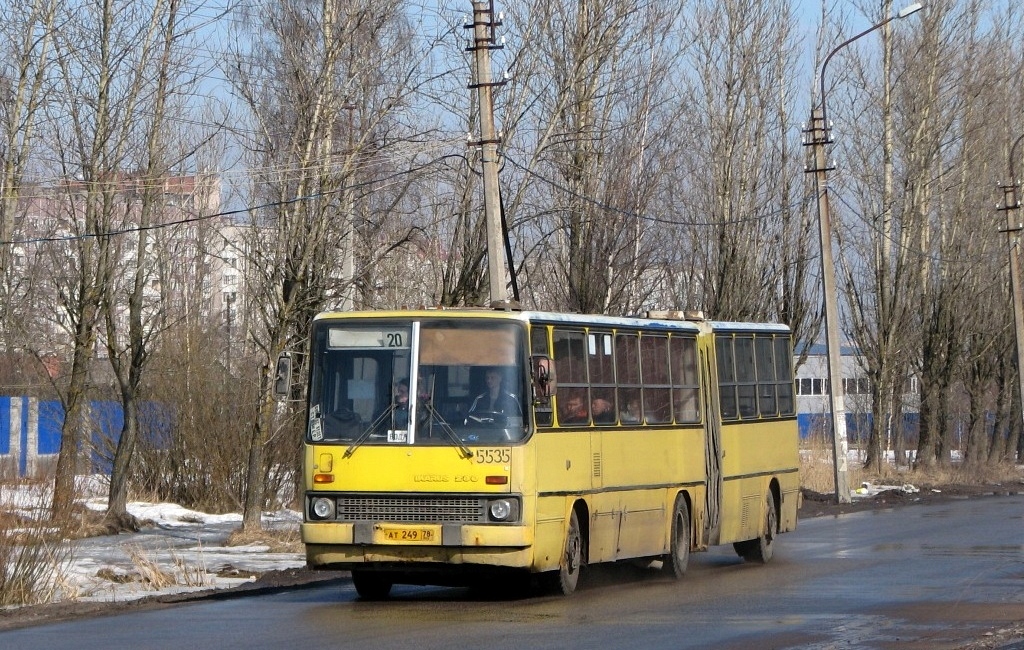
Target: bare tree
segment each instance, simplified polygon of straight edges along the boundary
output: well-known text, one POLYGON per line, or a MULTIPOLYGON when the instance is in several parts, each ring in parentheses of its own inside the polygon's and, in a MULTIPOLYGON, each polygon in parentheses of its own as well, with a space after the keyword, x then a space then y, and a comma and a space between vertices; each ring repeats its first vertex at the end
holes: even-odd
MULTIPOLYGON (((11 354, 17 346, 15 320, 21 320, 33 310, 23 308, 31 303, 30 276, 26 277, 28 251, 14 242, 14 233, 30 234, 34 229, 16 228, 16 222, 24 219, 26 202, 31 202, 29 183, 34 154, 38 151, 39 127, 47 91, 46 78, 52 68, 53 41, 57 4, 54 0, 35 0, 29 3, 15 4, 7 8, 0 26, 0 41, 7 66, 0 75, 0 353, 13 361, 11 354)), ((26 333, 32 329, 26 322, 20 329, 26 333)))
POLYGON ((270 390, 276 357, 285 350, 296 352, 302 368, 304 346, 312 318, 330 300, 329 287, 338 285, 349 290, 356 281, 355 216, 356 197, 339 202, 355 185, 355 170, 371 149, 379 159, 399 138, 388 141, 396 125, 390 117, 404 105, 414 79, 409 52, 412 40, 398 3, 386 3, 295 0, 288 2, 269 2, 250 7, 247 16, 249 52, 236 51, 231 73, 234 86, 245 105, 254 130, 241 133, 252 171, 251 220, 246 253, 251 273, 249 307, 261 321, 252 329, 261 364, 253 393, 259 406, 249 443, 243 519, 244 529, 258 528, 264 503, 267 448, 289 420, 279 418, 270 390), (350 258, 353 275, 336 283, 335 260, 350 258))
MULTIPOLYGON (((845 119, 879 124, 880 129, 843 129, 845 150, 849 151, 851 168, 838 185, 857 195, 860 217, 846 220, 841 236, 844 243, 841 260, 850 332, 860 354, 870 386, 870 409, 872 416, 864 465, 880 472, 888 431, 896 427, 897 459, 902 458, 902 392, 909 372, 913 331, 910 317, 919 298, 916 269, 920 265, 920 256, 908 240, 911 230, 905 227, 897 208, 893 79, 903 79, 904 58, 914 56, 905 33, 916 27, 902 24, 899 32, 888 22, 880 32, 882 60, 867 55, 862 61, 856 48, 847 48, 838 62, 845 78, 843 98, 851 100, 837 107, 845 119)), ((892 2, 871 9, 867 19, 874 24, 892 15, 892 2)), ((878 51, 877 45, 864 45, 864 51, 878 51)))
MULTIPOLYGON (((160 239, 151 237, 150 230, 164 225, 170 218, 183 216, 180 208, 168 206, 166 197, 175 197, 175 203, 187 203, 186 199, 209 194, 211 179, 204 175, 183 178, 172 173, 195 150, 184 143, 171 142, 173 130, 168 113, 182 109, 181 101, 189 96, 196 75, 184 68, 186 40, 192 35, 191 12, 183 11, 183 0, 162 0, 155 3, 145 21, 150 25, 144 41, 139 42, 138 66, 142 69, 141 77, 152 90, 140 100, 137 110, 142 126, 133 137, 139 144, 134 154, 141 170, 125 183, 122 228, 130 233, 115 244, 120 269, 102 289, 103 336, 123 412, 123 422, 113 458, 106 520, 116 529, 133 529, 137 524, 127 511, 126 506, 132 463, 143 423, 141 412, 145 377, 154 348, 172 322, 165 310, 171 305, 153 286, 160 259, 170 253, 158 247, 160 239)), ((196 207, 207 207, 202 200, 191 202, 196 207)))
POLYGON ((124 209, 119 199, 123 171, 134 136, 133 117, 145 87, 144 67, 136 64, 144 49, 152 43, 153 26, 148 21, 150 6, 139 3, 103 0, 82 11, 80 6, 61 5, 60 25, 55 42, 55 54, 60 70, 57 90, 60 101, 50 105, 52 135, 61 178, 59 205, 65 216, 64 226, 74 235, 69 258, 60 261, 69 267, 65 276, 55 275, 57 281, 67 278, 57 288, 71 338, 71 369, 61 395, 65 413, 55 479, 53 514, 58 519, 67 514, 75 496, 74 476, 83 433, 82 423, 90 381, 89 376, 102 317, 101 304, 104 292, 113 278, 118 260, 112 232, 116 217, 124 209))
MULTIPOLYGON (((993 176, 990 141, 998 110, 989 91, 999 85, 1001 40, 987 29, 988 22, 979 3, 931 3, 915 25, 882 31, 881 58, 876 47, 852 48, 840 61, 847 73, 843 101, 832 105, 838 123, 879 125, 880 129, 843 129, 847 165, 836 186, 849 214, 842 230, 845 288, 852 335, 862 353, 872 392, 871 411, 875 418, 865 460, 871 469, 880 471, 889 428, 897 458, 903 458, 902 404, 907 377, 917 375, 921 388, 917 461, 921 466, 948 464, 958 443, 952 436, 957 418, 968 433, 963 451, 976 460, 988 455, 985 414, 995 408, 1001 351, 1005 345, 1005 328, 987 327, 982 323, 1005 322, 1009 315, 992 294, 1001 285, 991 283, 994 271, 989 262, 1000 244, 994 227, 978 229, 978 214, 990 200, 976 179, 993 176)), ((891 2, 865 10, 869 22, 891 16, 891 2)))
POLYGON ((902 88, 900 106, 907 109, 906 123, 914 126, 906 142, 907 187, 905 212, 922 254, 918 275, 922 297, 917 312, 922 317, 920 339, 921 410, 917 462, 922 466, 949 465, 954 445, 950 423, 950 409, 958 371, 963 368, 962 343, 965 331, 959 308, 973 289, 969 277, 973 260, 966 244, 975 228, 965 217, 975 210, 968 200, 965 185, 972 173, 965 173, 960 158, 970 154, 970 131, 963 131, 977 107, 976 94, 960 83, 961 74, 970 76, 977 44, 978 7, 942 2, 930 5, 922 21, 917 51, 909 70, 916 83, 902 88))
POLYGON ((550 308, 589 312, 621 313, 634 310, 645 302, 637 299, 638 287, 651 278, 656 262, 652 254, 658 231, 673 220, 668 212, 656 205, 671 169, 670 156, 674 142, 668 136, 676 124, 678 106, 670 100, 674 92, 669 81, 677 52, 672 45, 676 26, 671 5, 613 0, 581 3, 531 3, 511 8, 515 21, 523 30, 503 120, 511 163, 504 169, 515 176, 507 205, 510 222, 517 231, 530 301, 550 308))

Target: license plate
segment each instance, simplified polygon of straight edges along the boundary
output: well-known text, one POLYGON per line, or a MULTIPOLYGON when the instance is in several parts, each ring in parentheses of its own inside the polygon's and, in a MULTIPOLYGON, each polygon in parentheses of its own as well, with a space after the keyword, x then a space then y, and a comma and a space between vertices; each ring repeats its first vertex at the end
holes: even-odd
POLYGON ((399 526, 379 525, 374 528, 374 543, 391 544, 433 544, 439 542, 439 533, 437 529, 432 527, 399 526))

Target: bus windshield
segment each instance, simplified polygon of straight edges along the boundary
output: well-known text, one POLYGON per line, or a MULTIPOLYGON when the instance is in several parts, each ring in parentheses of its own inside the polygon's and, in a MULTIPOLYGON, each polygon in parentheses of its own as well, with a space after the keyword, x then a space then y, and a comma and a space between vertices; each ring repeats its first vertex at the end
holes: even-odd
POLYGON ((320 321, 315 328, 307 437, 315 443, 439 445, 491 444, 521 440, 526 438, 528 402, 524 402, 527 387, 523 327, 516 323, 494 323, 481 320, 365 321, 341 319, 320 321))

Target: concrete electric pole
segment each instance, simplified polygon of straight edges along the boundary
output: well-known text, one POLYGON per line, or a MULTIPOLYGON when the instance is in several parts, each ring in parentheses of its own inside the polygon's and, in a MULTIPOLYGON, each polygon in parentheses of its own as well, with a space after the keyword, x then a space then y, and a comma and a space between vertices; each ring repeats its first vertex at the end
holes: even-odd
POLYGON ((820 73, 820 105, 812 109, 811 122, 804 144, 813 148, 813 166, 809 165, 805 171, 814 174, 814 181, 817 198, 821 269, 826 335, 826 346, 833 441, 835 492, 838 503, 851 503, 848 479, 848 444, 846 427, 845 394, 842 383, 841 364, 841 349, 835 269, 832 253, 832 233, 827 174, 828 170, 826 146, 831 142, 826 109, 825 71, 830 60, 841 50, 855 41, 883 27, 894 20, 903 18, 919 11, 923 6, 919 3, 913 3, 900 11, 843 42, 830 51, 823 61, 820 73))
POLYGON ((1017 147, 1024 138, 1022 134, 1011 146, 1009 157, 1010 180, 1005 184, 1000 186, 1004 193, 1004 204, 996 209, 1006 212, 1006 225, 1004 230, 1008 237, 1011 293, 1012 298, 1018 370, 1018 377, 1022 414, 1024 414, 1024 307, 1021 295, 1021 276, 1020 233, 1024 226, 1020 221, 1020 200, 1018 194, 1020 187, 1020 181, 1015 174, 1015 155, 1017 147))
POLYGON ((481 154, 489 281, 491 306, 502 306, 508 304, 504 243, 498 182, 498 149, 499 139, 495 128, 492 87, 503 82, 492 82, 490 50, 501 48, 494 37, 494 28, 501 23, 495 20, 493 0, 486 2, 473 2, 473 24, 465 26, 473 29, 473 42, 466 50, 474 53, 474 83, 469 87, 477 91, 480 120, 480 139, 469 144, 480 148, 481 154))

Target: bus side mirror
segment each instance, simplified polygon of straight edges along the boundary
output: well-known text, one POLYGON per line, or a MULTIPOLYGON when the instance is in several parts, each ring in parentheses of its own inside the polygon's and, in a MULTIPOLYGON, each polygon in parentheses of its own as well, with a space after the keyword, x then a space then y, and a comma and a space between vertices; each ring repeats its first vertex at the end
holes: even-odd
POLYGON ((276 399, 280 401, 287 400, 291 395, 292 361, 290 353, 286 352, 282 352, 277 359, 273 389, 273 394, 276 399))
POLYGON ((550 400, 555 392, 555 384, 554 367, 550 358, 545 355, 535 355, 531 357, 534 398, 535 405, 542 406, 550 405, 550 400))

